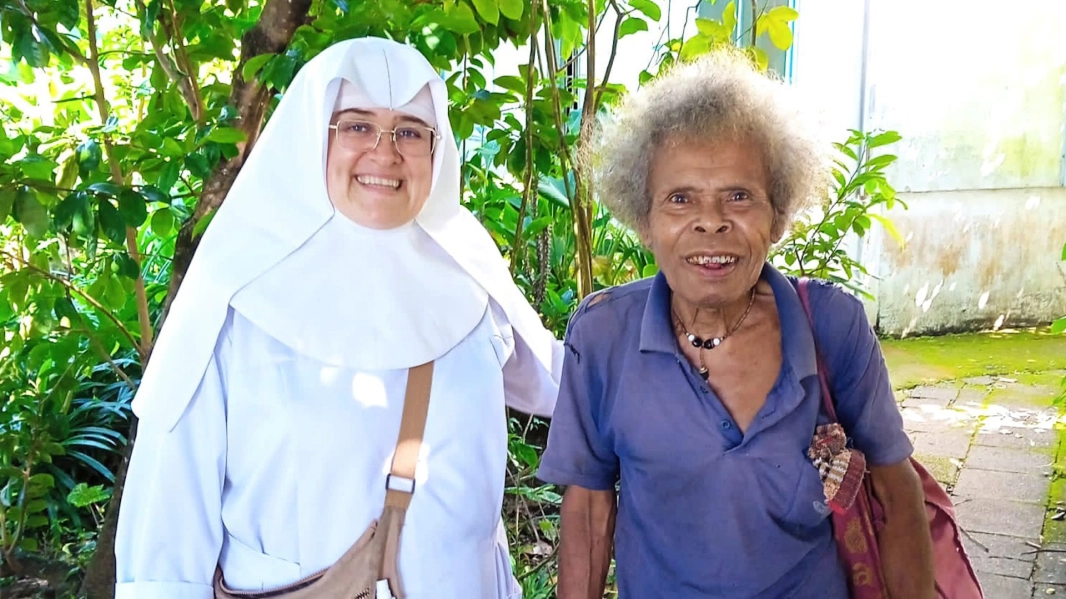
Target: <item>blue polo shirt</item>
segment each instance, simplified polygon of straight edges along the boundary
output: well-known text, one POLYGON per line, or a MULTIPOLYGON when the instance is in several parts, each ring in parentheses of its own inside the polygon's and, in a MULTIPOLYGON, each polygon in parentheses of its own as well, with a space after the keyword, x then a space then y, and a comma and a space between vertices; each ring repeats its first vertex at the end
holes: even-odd
MULTIPOLYGON (((818 473, 806 455, 816 424, 823 421, 813 335, 792 282, 767 264, 760 276, 771 285, 779 314, 782 342, 782 367, 774 386, 746 433, 742 433, 715 393, 681 354, 670 320, 670 290, 663 275, 602 291, 583 301, 568 326, 561 390, 538 475, 547 482, 597 490, 620 489, 614 544, 619 598, 848 599, 818 473)), ((855 444, 873 465, 893 464, 908 458, 911 450, 878 344, 859 301, 833 285, 812 281, 809 294, 815 312, 816 336, 825 360, 840 419, 855 444)))

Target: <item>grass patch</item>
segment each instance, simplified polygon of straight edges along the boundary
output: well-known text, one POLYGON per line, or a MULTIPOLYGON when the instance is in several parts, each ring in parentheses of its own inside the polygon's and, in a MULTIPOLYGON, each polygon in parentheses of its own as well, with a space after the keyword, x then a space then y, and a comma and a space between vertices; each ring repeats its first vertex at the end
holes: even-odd
POLYGON ((990 376, 1045 372, 1066 369, 1066 335, 1053 335, 1047 329, 1023 331, 1007 331, 901 339, 882 339, 881 345, 895 389, 906 389, 921 385, 986 375, 990 376))

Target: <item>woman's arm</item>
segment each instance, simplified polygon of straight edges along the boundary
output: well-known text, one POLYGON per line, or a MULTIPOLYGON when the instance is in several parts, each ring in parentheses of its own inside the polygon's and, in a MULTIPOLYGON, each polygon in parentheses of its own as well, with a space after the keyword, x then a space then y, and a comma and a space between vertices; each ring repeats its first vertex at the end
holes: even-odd
POLYGON ((568 486, 564 494, 561 510, 558 599, 602 599, 612 554, 616 512, 615 490, 600 491, 587 489, 577 486, 568 486))
POLYGON ((118 524, 116 543, 116 599, 213 599, 212 580, 222 545, 221 493, 225 474, 226 452, 226 418, 222 382, 216 360, 212 358, 201 384, 175 428, 167 431, 149 419, 142 420, 129 466, 118 524))
POLYGON ((879 535, 879 545, 884 575, 890 599, 935 599, 934 572, 932 546, 921 481, 908 459, 896 464, 887 466, 870 466, 870 473, 875 495, 883 508, 885 524, 879 535))

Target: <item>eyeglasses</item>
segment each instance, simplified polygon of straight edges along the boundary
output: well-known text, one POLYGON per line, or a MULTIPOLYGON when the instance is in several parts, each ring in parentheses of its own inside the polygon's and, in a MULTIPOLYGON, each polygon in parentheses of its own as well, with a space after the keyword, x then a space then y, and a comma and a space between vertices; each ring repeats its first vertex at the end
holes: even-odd
POLYGON ((344 119, 328 127, 337 132, 337 143, 346 149, 358 151, 370 151, 377 147, 383 134, 387 134, 391 139, 397 151, 403 156, 409 158, 418 158, 431 155, 440 136, 434 128, 415 125, 402 126, 391 130, 385 130, 375 123, 362 120, 350 120, 344 119))

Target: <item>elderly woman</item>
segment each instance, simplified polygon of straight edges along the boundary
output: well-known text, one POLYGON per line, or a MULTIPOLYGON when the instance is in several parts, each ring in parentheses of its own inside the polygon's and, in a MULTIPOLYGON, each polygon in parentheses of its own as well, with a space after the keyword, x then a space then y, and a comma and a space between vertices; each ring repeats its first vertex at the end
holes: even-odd
POLYGON ((241 597, 379 597, 489 599, 518 598, 500 518, 507 452, 505 405, 538 415, 552 412, 563 351, 515 286, 495 245, 474 217, 459 205, 459 153, 449 124, 445 83, 417 50, 388 40, 370 38, 338 43, 307 63, 288 89, 204 237, 171 312, 134 403, 141 425, 128 473, 117 538, 117 598, 198 599, 241 597), (368 568, 369 586, 354 589, 351 580, 368 568))
POLYGON ((620 598, 738 598, 846 599, 849 592, 832 533, 821 477, 806 454, 821 415, 815 340, 828 369, 840 421, 869 462, 874 488, 886 511, 881 547, 885 578, 893 599, 933 598, 931 546, 919 478, 908 459, 912 450, 895 403, 879 347, 859 301, 829 284, 813 283, 810 290, 816 324, 812 331, 792 282, 766 262, 771 245, 781 238, 796 211, 823 191, 823 150, 789 108, 784 89, 729 52, 676 68, 627 99, 598 142, 598 193, 621 221, 635 228, 661 268, 657 276, 593 294, 579 308, 569 324, 560 394, 538 476, 546 481, 566 486, 561 512, 559 599, 601 598, 614 544, 620 598))

